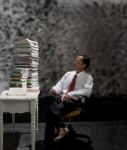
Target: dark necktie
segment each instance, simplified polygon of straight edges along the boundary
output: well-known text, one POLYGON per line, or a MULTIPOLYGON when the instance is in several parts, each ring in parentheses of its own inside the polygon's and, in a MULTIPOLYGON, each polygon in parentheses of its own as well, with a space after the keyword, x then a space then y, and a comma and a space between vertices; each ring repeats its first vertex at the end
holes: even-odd
POLYGON ((75 85, 77 76, 77 74, 75 74, 68 88, 67 92, 70 92, 74 90, 75 89, 75 85))

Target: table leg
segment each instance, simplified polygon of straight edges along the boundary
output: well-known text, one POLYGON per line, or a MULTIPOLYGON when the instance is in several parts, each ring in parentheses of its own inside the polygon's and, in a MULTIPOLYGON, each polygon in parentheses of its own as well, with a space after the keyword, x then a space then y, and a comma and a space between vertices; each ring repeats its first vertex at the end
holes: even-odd
POLYGON ((0 150, 3 150, 3 114, 2 107, 2 103, 0 103, 0 150))
POLYGON ((35 128, 36 130, 35 124, 35 120, 36 116, 35 118, 36 114, 35 101, 31 101, 31 142, 32 150, 35 150, 35 128))
POLYGON ((12 113, 12 125, 13 133, 15 133, 15 113, 12 113))
POLYGON ((38 105, 38 98, 36 101, 36 132, 38 132, 38 116, 39 118, 38 113, 39 112, 38 108, 39 110, 38 105))

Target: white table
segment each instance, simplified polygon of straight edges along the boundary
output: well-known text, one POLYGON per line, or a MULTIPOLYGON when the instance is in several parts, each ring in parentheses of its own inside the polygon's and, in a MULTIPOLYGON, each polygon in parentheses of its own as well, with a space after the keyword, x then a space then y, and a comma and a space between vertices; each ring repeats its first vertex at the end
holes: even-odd
POLYGON ((0 96, 0 150, 3 150, 3 114, 4 112, 15 113, 19 113, 30 112, 31 114, 31 138, 32 150, 35 150, 35 139, 36 119, 37 104, 38 98, 38 92, 27 92, 27 94, 25 95, 19 95, 21 96, 14 95, 12 96, 8 95, 8 91, 3 91, 3 92, 0 96))

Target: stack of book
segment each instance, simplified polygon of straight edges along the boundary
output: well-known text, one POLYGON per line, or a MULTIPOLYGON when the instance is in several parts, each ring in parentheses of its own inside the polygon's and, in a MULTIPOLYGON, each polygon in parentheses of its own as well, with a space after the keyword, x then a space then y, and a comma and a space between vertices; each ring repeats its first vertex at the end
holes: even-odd
POLYGON ((10 88, 25 88, 27 92, 28 91, 39 91, 38 73, 39 55, 39 53, 38 42, 27 39, 26 39, 16 42, 15 54, 14 64, 11 72, 10 79, 10 84, 9 82, 10 88))
POLYGON ((13 69, 10 75, 10 81, 9 86, 12 87, 22 87, 22 81, 21 83, 22 74, 20 70, 18 69, 13 68, 13 69))

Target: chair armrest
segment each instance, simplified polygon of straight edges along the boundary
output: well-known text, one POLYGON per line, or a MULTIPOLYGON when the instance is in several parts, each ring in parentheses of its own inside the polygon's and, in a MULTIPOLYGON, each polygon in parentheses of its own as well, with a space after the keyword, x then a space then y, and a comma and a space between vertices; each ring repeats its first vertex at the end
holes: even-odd
POLYGON ((86 96, 84 96, 81 98, 80 99, 81 104, 85 104, 88 100, 88 97, 86 96))

